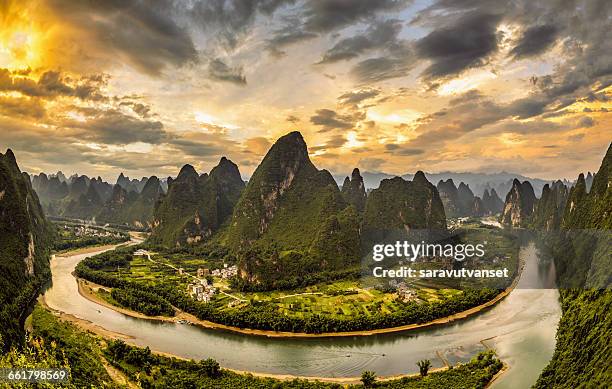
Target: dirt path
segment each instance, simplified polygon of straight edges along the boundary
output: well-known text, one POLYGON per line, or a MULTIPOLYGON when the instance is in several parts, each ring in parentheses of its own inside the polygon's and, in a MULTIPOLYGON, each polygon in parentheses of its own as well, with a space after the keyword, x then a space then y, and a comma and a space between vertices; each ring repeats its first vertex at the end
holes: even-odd
POLYGON ((113 381, 119 385, 126 386, 131 389, 137 389, 138 387, 136 384, 129 380, 129 378, 122 372, 113 366, 101 355, 99 355, 100 360, 105 369, 113 381))

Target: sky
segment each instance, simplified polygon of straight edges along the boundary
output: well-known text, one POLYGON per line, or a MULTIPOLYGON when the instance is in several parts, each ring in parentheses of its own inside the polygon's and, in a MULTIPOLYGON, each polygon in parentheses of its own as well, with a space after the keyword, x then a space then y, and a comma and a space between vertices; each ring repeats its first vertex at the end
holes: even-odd
POLYGON ((22 169, 32 173, 59 171, 99 176, 113 183, 121 171, 132 177, 175 176, 182 165, 189 162, 200 172, 208 171, 225 155, 237 164, 244 178, 249 177, 275 140, 289 131, 300 130, 316 166, 344 175, 357 166, 363 171, 403 174, 423 170, 427 172, 490 172, 507 171, 544 179, 575 178, 581 172, 596 171, 611 140, 612 46, 609 29, 612 8, 607 0, 424 1, 398 0, 280 0, 134 1, 0 0, 0 149, 12 148, 22 169))

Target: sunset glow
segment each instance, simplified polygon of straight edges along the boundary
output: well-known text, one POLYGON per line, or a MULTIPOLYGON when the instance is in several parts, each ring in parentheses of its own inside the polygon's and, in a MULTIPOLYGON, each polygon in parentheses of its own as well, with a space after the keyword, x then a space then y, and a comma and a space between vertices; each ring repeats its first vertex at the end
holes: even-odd
POLYGON ((517 6, 490 6, 486 14, 458 8, 444 18, 443 5, 431 1, 398 3, 372 2, 362 11, 350 8, 342 19, 308 2, 280 2, 272 9, 254 8, 241 15, 230 1, 218 16, 204 2, 164 11, 138 3, 101 7, 87 3, 32 1, 9 1, 0 11, 0 145, 18 150, 23 167, 33 173, 44 170, 115 177, 121 170, 138 177, 146 174, 173 175, 184 162, 206 171, 224 154, 236 161, 248 177, 271 142, 293 129, 302 131, 317 165, 342 175, 357 167, 397 174, 412 172, 414 165, 429 171, 461 171, 466 165, 478 170, 487 169, 491 152, 500 166, 506 161, 522 174, 547 178, 571 178, 594 167, 610 139, 610 88, 604 66, 610 43, 604 36, 608 21, 586 5, 577 7, 573 16, 591 28, 589 34, 574 27, 578 24, 551 5, 542 4, 540 14, 548 14, 555 25, 541 26, 541 21, 517 6), (531 160, 516 164, 513 155, 533 155, 531 160), (229 15, 237 18, 231 25, 218 22, 229 15), (479 42, 473 49, 464 36, 479 42), (155 149, 156 164, 148 156, 155 149))

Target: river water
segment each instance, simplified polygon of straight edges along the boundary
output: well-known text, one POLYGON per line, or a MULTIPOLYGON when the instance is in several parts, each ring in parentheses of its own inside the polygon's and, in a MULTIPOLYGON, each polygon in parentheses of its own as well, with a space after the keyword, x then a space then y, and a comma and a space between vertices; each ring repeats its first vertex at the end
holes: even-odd
POLYGON ((294 339, 268 338, 209 329, 189 325, 168 323, 132 318, 87 300, 79 294, 76 281, 71 274, 77 263, 94 253, 54 258, 51 263, 52 285, 45 293, 46 302, 52 308, 90 321, 108 330, 131 336, 131 343, 188 358, 199 359, 213 357, 224 367, 255 372, 307 376, 336 377, 355 377, 365 370, 375 371, 379 376, 385 376, 418 372, 416 362, 422 359, 430 359, 434 368, 443 366, 443 358, 451 363, 464 362, 486 347, 493 347, 501 359, 509 365, 510 369, 495 382, 494 388, 526 388, 532 385, 551 358, 555 344, 555 335, 561 312, 556 289, 542 289, 549 285, 555 271, 541 261, 533 243, 527 243, 519 250, 525 266, 517 288, 498 304, 469 318, 441 326, 404 332, 363 337, 294 339))

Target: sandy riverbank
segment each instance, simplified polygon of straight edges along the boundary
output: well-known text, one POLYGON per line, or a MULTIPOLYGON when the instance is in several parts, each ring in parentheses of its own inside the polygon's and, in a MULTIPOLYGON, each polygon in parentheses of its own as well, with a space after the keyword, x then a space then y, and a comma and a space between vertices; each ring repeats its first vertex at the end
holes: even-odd
POLYGON ((38 298, 38 302, 43 307, 61 320, 69 322, 76 325, 84 330, 101 336, 108 339, 120 339, 126 341, 134 338, 128 335, 108 330, 88 320, 82 319, 73 315, 51 308, 47 303, 43 295, 38 298))
POLYGON ((104 251, 110 250, 115 248, 122 244, 128 244, 130 241, 118 244, 99 245, 83 247, 78 249, 60 252, 53 254, 57 257, 69 257, 77 255, 88 254, 93 252, 104 251))

